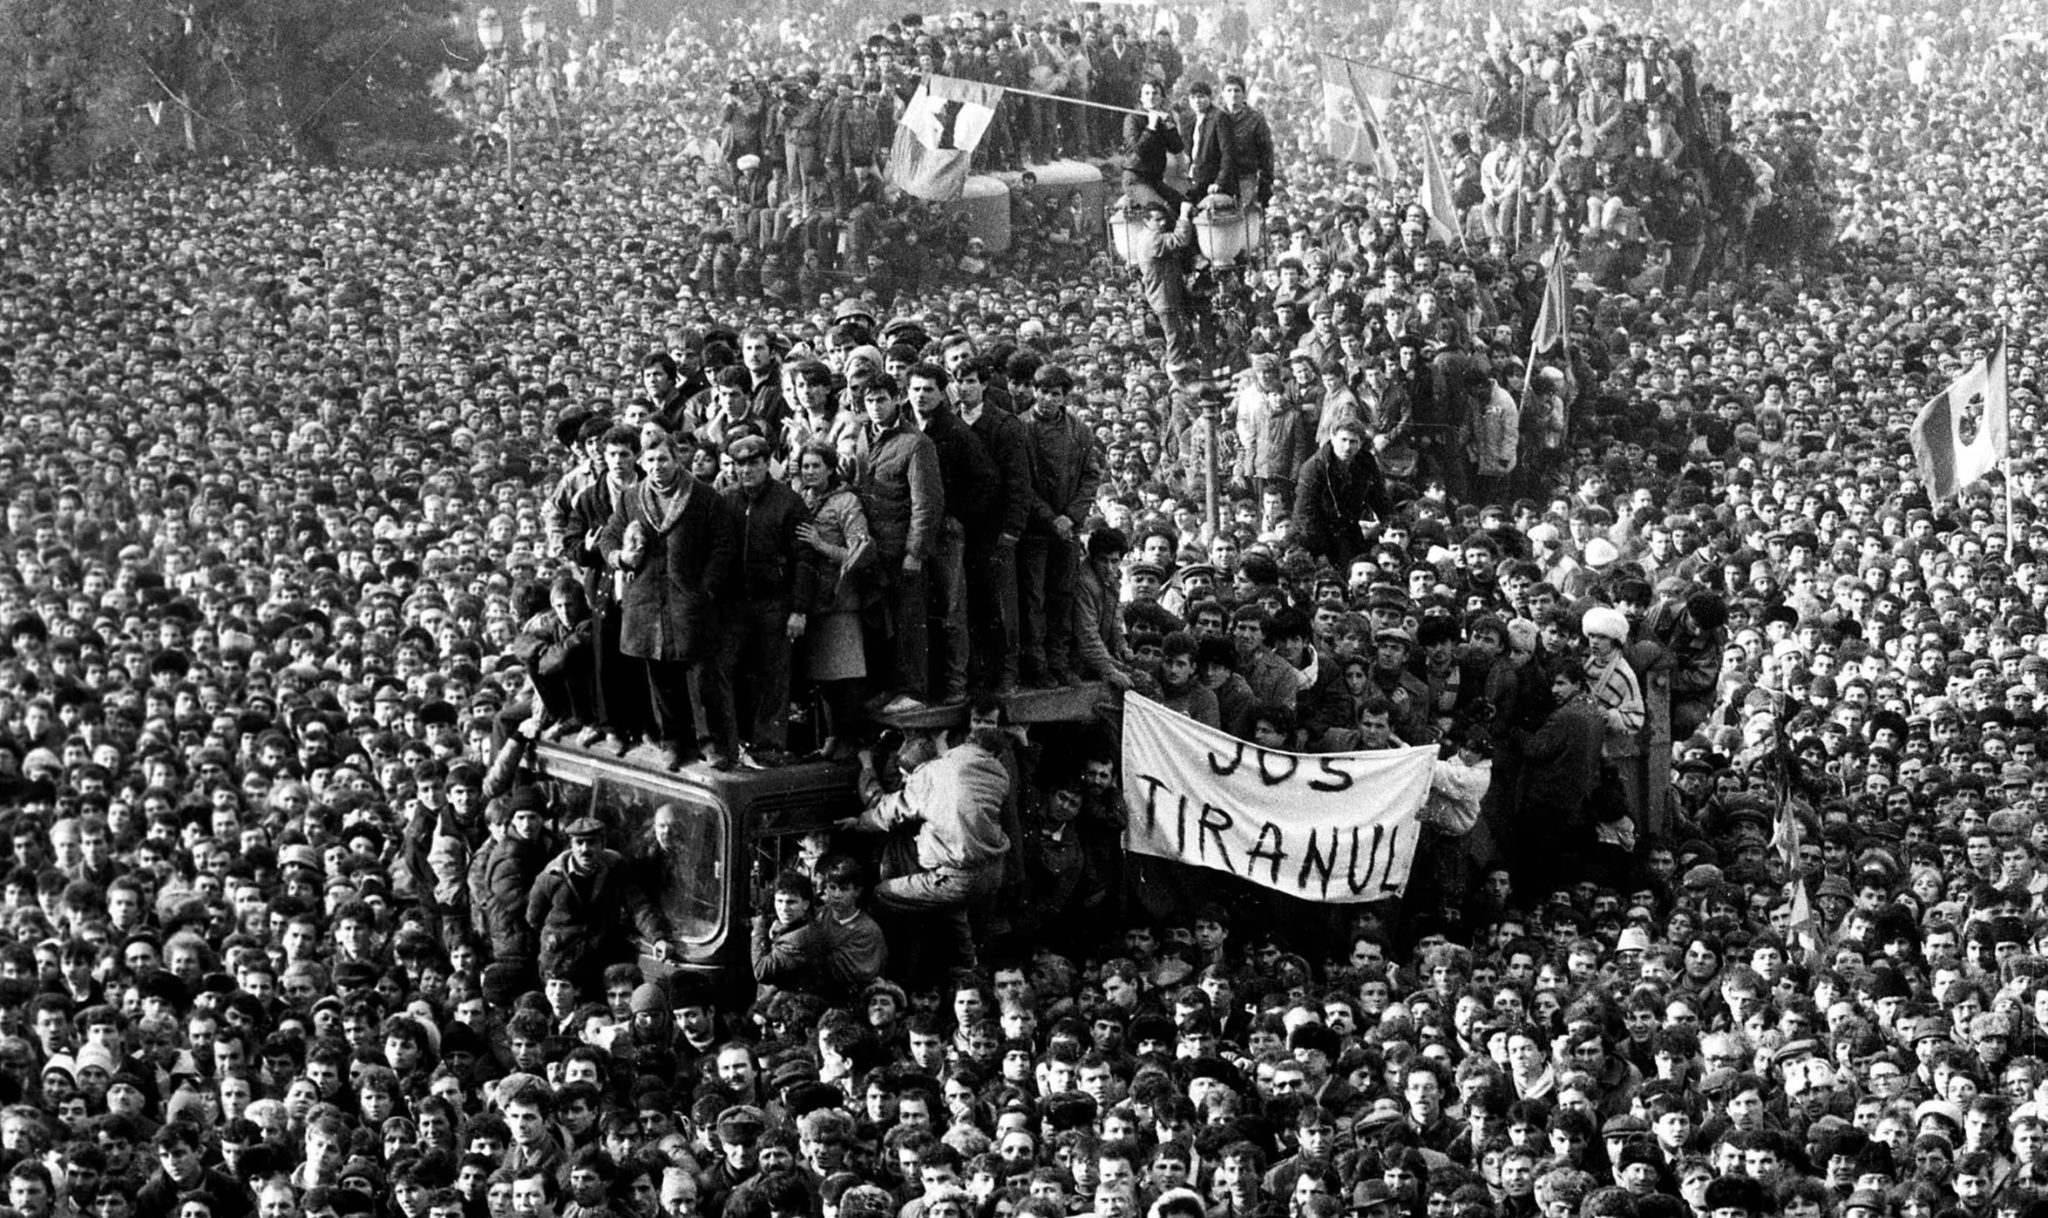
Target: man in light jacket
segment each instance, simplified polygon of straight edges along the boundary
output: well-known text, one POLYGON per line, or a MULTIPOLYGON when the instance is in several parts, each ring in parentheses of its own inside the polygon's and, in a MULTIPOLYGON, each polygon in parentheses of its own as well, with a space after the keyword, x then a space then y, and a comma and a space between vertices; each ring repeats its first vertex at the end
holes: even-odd
POLYGON ((1001 809, 1009 790, 1010 777, 994 749, 977 733, 941 756, 936 734, 918 733, 908 737, 897 756, 905 778, 899 791, 887 791, 877 773, 872 751, 863 751, 860 789, 866 812, 840 822, 840 828, 883 833, 914 826, 910 851, 886 850, 881 881, 874 888, 874 897, 883 907, 906 913, 943 913, 948 918, 956 968, 977 968, 969 905, 993 898, 1000 883, 1003 857, 1012 845, 1001 827, 1001 809))

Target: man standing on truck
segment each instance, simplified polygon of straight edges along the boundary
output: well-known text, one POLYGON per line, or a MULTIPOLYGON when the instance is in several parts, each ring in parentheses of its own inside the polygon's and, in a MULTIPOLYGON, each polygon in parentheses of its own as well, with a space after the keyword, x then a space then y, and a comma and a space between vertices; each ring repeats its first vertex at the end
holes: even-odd
POLYGON ((1009 776, 990 741, 980 731, 942 755, 937 733, 918 732, 906 738, 896 757, 904 778, 900 791, 888 792, 877 773, 873 751, 861 752, 860 792, 867 812, 839 823, 840 828, 883 833, 914 825, 914 840, 893 842, 884 852, 882 877, 873 894, 883 907, 906 913, 944 913, 949 921, 955 968, 977 968, 975 944, 969 921, 969 905, 993 897, 1001 881, 1003 857, 1011 845, 1001 826, 1001 810, 1009 789, 1009 776))

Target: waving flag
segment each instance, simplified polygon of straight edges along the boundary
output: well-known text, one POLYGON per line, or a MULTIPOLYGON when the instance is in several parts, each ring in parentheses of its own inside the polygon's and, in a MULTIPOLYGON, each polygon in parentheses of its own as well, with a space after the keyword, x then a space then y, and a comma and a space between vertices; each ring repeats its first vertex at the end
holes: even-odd
POLYGON ((1394 78, 1389 73, 1325 52, 1320 57, 1326 136, 1330 156, 1372 166, 1382 178, 1394 178, 1398 171, 1384 136, 1384 120, 1380 108, 1392 92, 1394 78))
POLYGON ((1545 286, 1539 313, 1532 335, 1531 356, 1547 352, 1556 344, 1567 343, 1570 320, 1570 290, 1566 267, 1566 252, 1561 238, 1544 259, 1547 264, 1545 286))
POLYGON ((1973 366, 1922 408, 1912 427, 1911 440, 1930 502, 1939 504, 1956 496, 1962 488, 1991 472, 2007 454, 2008 423, 2005 337, 2002 332, 1992 352, 1973 366))
POLYGON ((1423 117, 1425 136, 1422 192, 1420 201, 1431 223, 1431 237, 1447 244, 1463 240, 1463 229, 1450 180, 1442 161, 1437 136, 1425 110, 1423 117))
POLYGON ((931 201, 948 201, 962 197, 972 155, 986 132, 1003 92, 1002 87, 931 73, 913 95, 899 120, 888 164, 891 182, 906 193, 931 201))

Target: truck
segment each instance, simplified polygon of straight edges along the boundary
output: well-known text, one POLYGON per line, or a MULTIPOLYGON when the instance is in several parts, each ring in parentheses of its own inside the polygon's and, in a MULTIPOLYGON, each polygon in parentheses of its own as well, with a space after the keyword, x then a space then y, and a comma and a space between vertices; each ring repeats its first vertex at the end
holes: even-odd
MULTIPOLYGON (((673 879, 658 896, 681 952, 659 960, 640 945, 642 975, 675 986, 693 982, 708 987, 715 996, 743 1005, 752 988, 750 932, 756 901, 771 878, 796 857, 800 838, 862 812, 856 763, 838 761, 804 761, 768 770, 718 770, 698 765, 671 771, 650 751, 623 756, 544 739, 532 746, 524 765, 531 780, 541 786, 560 824, 589 814, 607 826, 607 845, 629 855, 647 845, 656 809, 672 803, 680 814, 677 856, 689 861, 689 869, 673 879)), ((1106 693, 1101 685, 1086 684, 1064 689, 1021 693, 1004 699, 1005 722, 1059 737, 1094 724, 1106 693)), ((875 719, 878 731, 942 730, 966 727, 966 706, 933 706, 875 719)))

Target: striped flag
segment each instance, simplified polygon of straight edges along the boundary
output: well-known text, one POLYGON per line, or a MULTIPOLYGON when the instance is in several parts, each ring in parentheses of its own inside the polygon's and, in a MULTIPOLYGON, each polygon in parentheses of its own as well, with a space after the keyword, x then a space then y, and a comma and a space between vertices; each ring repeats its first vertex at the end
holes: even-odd
POLYGON ((1922 408, 1911 429, 1911 441, 1929 500, 1937 505, 1953 498, 1966 486, 1994 470, 2007 454, 2008 416, 2005 337, 2002 331, 1991 353, 1970 368, 1922 408))
POLYGON ((1571 306, 1569 281, 1567 276, 1565 247, 1561 238, 1544 259, 1547 264, 1545 286, 1539 313, 1532 335, 1531 356, 1548 352, 1554 344, 1567 343, 1571 306))
POLYGON ((1463 231, 1450 180, 1441 159, 1438 138, 1425 110, 1423 117, 1425 140, 1421 203, 1431 223, 1431 236, 1447 244, 1463 241, 1463 231))
POLYGON ((1394 78, 1391 74, 1326 52, 1320 55, 1322 92, 1328 151, 1332 157, 1372 166, 1382 178, 1392 179, 1399 174, 1385 137, 1382 106, 1393 90, 1394 78))
POLYGON ((1807 954, 1818 952, 1825 931, 1811 904, 1805 882, 1795 876, 1789 884, 1791 908, 1789 921, 1793 939, 1807 954))
POLYGON ((897 126, 888 166, 890 181, 906 193, 931 201, 948 201, 962 197, 971 157, 987 130, 1004 90, 998 86, 930 73, 909 100, 897 126))

